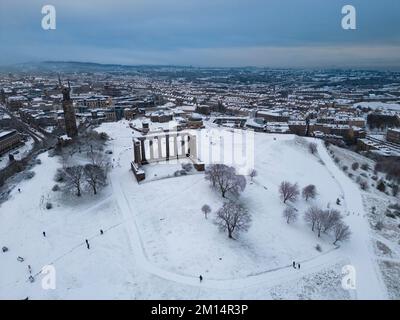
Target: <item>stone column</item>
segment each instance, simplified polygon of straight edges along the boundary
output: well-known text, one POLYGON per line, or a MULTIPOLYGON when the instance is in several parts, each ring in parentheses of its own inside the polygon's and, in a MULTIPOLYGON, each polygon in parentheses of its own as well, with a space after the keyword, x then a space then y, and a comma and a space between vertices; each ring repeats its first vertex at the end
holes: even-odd
POLYGON ((147 139, 143 137, 140 137, 139 140, 140 140, 141 152, 141 158, 142 164, 143 164, 147 163, 146 156, 146 154, 144 142, 147 139))
POLYGON ((196 136, 192 135, 190 137, 190 155, 195 158, 197 158, 197 149, 196 140, 196 136))
POLYGON ((182 155, 185 155, 185 135, 183 135, 181 136, 181 140, 180 144, 181 142, 181 147, 182 155))
POLYGON ((174 154, 177 159, 178 159, 179 156, 178 151, 178 143, 177 136, 178 135, 174 136, 174 154))
POLYGON ((188 143, 188 151, 186 155, 188 157, 190 156, 191 152, 191 136, 189 135, 187 135, 188 143))
POLYGON ((166 140, 166 160, 169 161, 170 152, 169 147, 170 147, 169 142, 169 130, 165 130, 166 136, 165 134, 166 140))
POLYGON ((161 159, 163 157, 162 154, 162 137, 158 136, 157 138, 158 144, 158 159, 161 159))
POLYGON ((185 136, 184 135, 180 135, 180 143, 179 141, 180 147, 180 153, 181 151, 180 155, 184 156, 185 154, 185 139, 184 141, 185 136))
POLYGON ((141 164, 140 146, 140 142, 138 141, 134 141, 134 162, 139 165, 141 164))
POLYGON ((154 158, 154 140, 152 139, 150 140, 149 141, 150 156, 150 160, 153 160, 154 158))

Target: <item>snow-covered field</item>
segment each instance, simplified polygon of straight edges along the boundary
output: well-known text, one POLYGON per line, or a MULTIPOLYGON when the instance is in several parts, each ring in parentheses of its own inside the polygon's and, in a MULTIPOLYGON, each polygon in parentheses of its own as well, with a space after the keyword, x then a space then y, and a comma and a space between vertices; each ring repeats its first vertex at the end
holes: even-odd
MULTIPOLYGON (((376 262, 373 258, 374 250, 358 187, 336 166, 320 141, 318 157, 310 154, 303 140, 290 135, 255 134, 255 167, 258 173, 253 182, 248 178, 248 186, 239 199, 249 209, 253 220, 250 229, 236 240, 229 240, 226 234, 221 233, 213 222, 214 213, 223 203, 221 196, 211 189, 201 173, 163 179, 150 179, 139 185, 130 171, 132 157, 132 132, 127 121, 115 123, 105 123, 97 130, 107 132, 111 138, 108 148, 113 151, 113 166, 108 187, 95 197, 86 195, 80 199, 52 191, 54 173, 61 165, 60 160, 45 153, 40 156, 42 163, 33 167, 36 175, 20 184, 21 194, 14 188, 9 200, 0 206, 0 247, 7 245, 9 252, 0 252, 0 298, 19 299, 82 299, 86 298, 141 299, 316 299, 387 298, 376 262), (303 222, 302 214, 310 204, 301 199, 293 205, 300 211, 300 220, 288 226, 282 217, 283 205, 279 198, 278 187, 282 180, 297 182, 300 187, 314 183, 319 191, 315 202, 323 206, 335 207, 349 215, 346 220, 354 232, 353 238, 338 249, 334 249, 331 238, 324 234, 319 240, 303 222), (352 263, 358 271, 358 289, 348 292, 341 287, 341 267, 352 263), (42 290, 40 269, 47 264, 53 264, 57 272, 57 290, 42 290), (210 205, 213 211, 206 220, 200 209, 205 202, 210 205), (292 260, 301 262, 301 271, 291 268, 292 260), (29 282, 28 264, 35 276, 35 283, 29 282), (45 210, 44 202, 53 202, 53 209, 45 210), (90 251, 86 248, 85 239, 90 240, 90 251), (317 243, 322 247, 322 253, 315 249, 317 243), (201 284, 198 278, 201 273, 205 280, 201 284), (338 197, 342 200, 340 206, 335 205, 338 197), (23 263, 16 260, 18 256, 24 257, 23 263), (100 235, 99 229, 105 230, 104 235, 100 235)), ((157 164, 146 168, 149 177, 171 175, 177 169, 176 165, 157 164)))

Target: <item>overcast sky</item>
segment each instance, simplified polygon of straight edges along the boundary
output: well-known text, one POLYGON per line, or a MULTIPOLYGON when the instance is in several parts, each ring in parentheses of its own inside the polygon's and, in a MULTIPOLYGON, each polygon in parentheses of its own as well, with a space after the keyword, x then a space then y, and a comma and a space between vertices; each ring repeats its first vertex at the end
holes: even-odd
POLYGON ((279 67, 400 67, 400 0, 196 0, 0 0, 0 64, 9 64, 18 62, 52 60, 67 60, 129 64, 164 64, 206 66, 256 66, 279 67), (41 7, 46 4, 53 4, 57 11, 57 30, 44 31, 41 27, 41 7), (341 25, 341 8, 347 3, 357 8, 357 30, 342 30, 341 25))

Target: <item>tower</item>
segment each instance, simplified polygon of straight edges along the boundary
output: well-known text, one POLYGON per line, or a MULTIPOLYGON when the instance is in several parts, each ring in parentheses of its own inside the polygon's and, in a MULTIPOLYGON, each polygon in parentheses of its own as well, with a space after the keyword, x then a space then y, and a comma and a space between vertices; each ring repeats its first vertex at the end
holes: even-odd
POLYGON ((68 83, 68 87, 66 87, 62 85, 60 77, 59 78, 59 83, 63 97, 62 103, 64 115, 65 126, 68 137, 72 138, 77 136, 78 135, 78 131, 76 123, 76 119, 74 110, 73 106, 73 102, 71 98, 70 97, 70 92, 71 90, 69 80, 68 83))

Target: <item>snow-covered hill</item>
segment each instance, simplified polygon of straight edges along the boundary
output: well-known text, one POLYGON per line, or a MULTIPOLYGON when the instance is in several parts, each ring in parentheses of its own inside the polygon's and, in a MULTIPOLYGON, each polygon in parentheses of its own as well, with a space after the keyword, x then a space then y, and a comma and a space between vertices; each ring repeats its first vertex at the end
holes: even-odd
MULTIPOLYGON (((138 185, 130 170, 132 158, 132 132, 126 121, 115 123, 105 123, 97 130, 107 132, 111 138, 108 149, 112 150, 114 159, 108 187, 95 197, 89 196, 78 198, 51 191, 56 170, 61 166, 60 159, 43 154, 39 157, 42 163, 34 168, 35 176, 23 182, 13 190, 9 200, 0 206, 0 247, 7 246, 10 251, 0 254, 0 298, 22 299, 26 297, 37 299, 123 298, 196 299, 265 299, 274 298, 307 299, 386 298, 386 292, 375 264, 366 221, 358 188, 333 162, 322 143, 318 142, 318 155, 309 154, 305 140, 289 135, 255 134, 255 167, 258 173, 253 182, 247 177, 248 186, 239 199, 249 210, 253 219, 250 229, 235 240, 231 240, 217 228, 213 221, 214 212, 223 204, 223 199, 211 189, 201 173, 150 181, 138 185), (303 221, 302 215, 311 203, 301 199, 292 205, 301 213, 298 222, 288 225, 282 217, 284 206, 279 198, 278 187, 282 180, 297 182, 301 188, 311 183, 317 186, 316 204, 341 210, 353 231, 353 238, 338 249, 332 245, 333 240, 328 234, 318 238, 303 221), (353 264, 357 269, 358 288, 354 291, 345 291, 341 285, 341 268, 347 264, 353 264), (40 269, 47 264, 55 265, 57 273, 57 290, 42 290, 40 269), (206 221, 199 208, 205 203, 209 204, 213 211, 206 221), (292 269, 292 260, 301 262, 301 269, 292 269), (29 264, 36 282, 28 282, 29 273, 29 264), (48 210, 43 205, 52 201, 54 209, 48 210), (201 273, 205 280, 201 284, 198 278, 201 273), (85 239, 89 239, 90 249, 86 248, 85 239), (23 262, 16 261, 18 256, 23 257, 23 262), (315 250, 318 243, 323 251, 315 250), (335 204, 339 197, 341 205, 335 204)), ((161 163, 162 171, 175 170, 161 163)))

